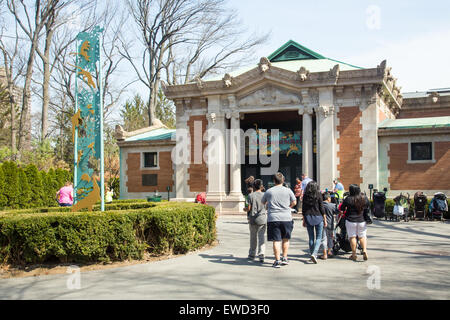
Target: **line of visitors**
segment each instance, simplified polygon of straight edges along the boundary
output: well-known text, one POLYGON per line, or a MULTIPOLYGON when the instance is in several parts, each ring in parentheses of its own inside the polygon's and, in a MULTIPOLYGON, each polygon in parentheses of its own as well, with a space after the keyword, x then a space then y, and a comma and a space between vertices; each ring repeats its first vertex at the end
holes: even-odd
MULTIPOLYGON (((323 247, 323 254, 321 258, 325 260, 332 255, 332 251, 334 240, 334 216, 340 212, 335 203, 331 203, 331 196, 329 192, 321 193, 317 182, 309 178, 304 174, 301 181, 297 179, 294 191, 284 186, 284 175, 278 172, 273 177, 274 186, 270 188, 264 193, 262 180, 251 177, 245 180, 249 193, 247 199, 246 208, 250 232, 250 246, 248 258, 252 260, 258 257, 260 262, 264 262, 265 250, 265 236, 267 232, 267 240, 272 242, 275 259, 272 267, 277 268, 289 264, 288 253, 290 241, 294 226, 291 209, 296 208, 298 213, 298 202, 301 201, 302 205, 303 226, 307 229, 309 240, 310 261, 316 264, 320 248, 323 247)), ((350 185, 350 195, 342 201, 341 212, 345 212, 347 231, 352 250, 351 260, 356 260, 357 236, 361 244, 364 260, 368 259, 366 248, 367 243, 366 236, 366 225, 364 214, 369 208, 369 202, 366 196, 362 193, 357 185, 350 185)))

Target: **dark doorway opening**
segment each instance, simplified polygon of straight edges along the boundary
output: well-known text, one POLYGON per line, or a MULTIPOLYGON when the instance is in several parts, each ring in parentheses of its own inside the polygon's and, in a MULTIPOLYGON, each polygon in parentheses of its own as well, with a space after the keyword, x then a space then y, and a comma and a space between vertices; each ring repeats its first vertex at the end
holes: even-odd
MULTIPOLYGON (((248 113, 241 122, 241 128, 245 131, 249 129, 255 129, 259 138, 260 130, 265 129, 269 138, 272 129, 278 129, 280 133, 279 140, 279 166, 278 171, 282 172, 285 177, 286 184, 293 190, 296 177, 301 177, 302 169, 302 118, 297 111, 278 111, 276 112, 248 113)), ((256 140, 245 138, 245 163, 241 165, 241 181, 242 193, 247 194, 246 186, 244 181, 248 176, 253 176, 257 179, 262 179, 266 189, 270 188, 273 184, 271 175, 261 175, 261 168, 270 167, 270 163, 265 165, 260 162, 260 149, 256 140), (256 155, 257 164, 250 164, 250 158, 256 155)), ((270 142, 267 148, 270 151, 270 142)), ((263 140, 268 138, 262 136, 263 140)))

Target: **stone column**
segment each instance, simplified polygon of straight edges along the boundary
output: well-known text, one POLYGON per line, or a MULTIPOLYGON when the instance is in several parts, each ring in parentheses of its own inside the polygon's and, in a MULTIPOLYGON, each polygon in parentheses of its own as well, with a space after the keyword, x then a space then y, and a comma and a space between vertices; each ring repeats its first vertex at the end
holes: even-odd
POLYGON ((188 188, 187 184, 188 178, 188 166, 190 147, 188 139, 188 129, 187 122, 190 116, 189 112, 185 107, 181 99, 175 100, 176 109, 177 131, 176 135, 177 143, 172 152, 172 158, 175 162, 175 158, 178 157, 179 163, 174 163, 175 167, 175 189, 176 197, 173 201, 182 201, 188 197, 188 188), (181 159, 185 157, 185 160, 181 159))
POLYGON ((206 150, 208 171, 208 178, 207 199, 208 203, 214 206, 218 212, 222 212, 222 201, 226 198, 225 189, 225 167, 226 163, 225 159, 226 153, 225 144, 226 130, 224 113, 220 109, 220 96, 210 96, 208 99, 208 111, 207 115, 208 123, 208 128, 205 139, 209 142, 206 150))
POLYGON ((367 186, 372 183, 375 189, 379 189, 378 180, 379 182, 378 157, 379 145, 377 132, 378 124, 378 113, 376 91, 369 85, 364 87, 364 96, 360 101, 360 110, 363 112, 360 119, 362 126, 361 136, 362 140, 361 148, 362 154, 360 161, 363 169, 359 172, 362 179, 361 191, 365 191, 368 195, 370 191, 367 186))
POLYGON ((313 139, 312 112, 312 108, 307 107, 299 110, 299 114, 302 114, 302 158, 302 173, 306 173, 308 177, 313 177, 313 139))
POLYGON ((231 131, 229 147, 230 161, 230 196, 242 196, 241 187, 241 175, 240 152, 240 144, 238 132, 240 132, 240 120, 238 111, 233 111, 231 115, 230 127, 231 131))
POLYGON ((234 95, 229 95, 228 98, 230 109, 226 116, 230 121, 230 133, 228 141, 229 143, 227 149, 229 153, 230 165, 230 193, 228 198, 229 202, 227 204, 229 211, 237 211, 242 212, 244 204, 244 198, 241 189, 241 157, 240 134, 240 114, 237 108, 236 100, 234 95))
POLYGON ((319 88, 319 105, 317 109, 318 124, 317 128, 318 132, 318 143, 319 147, 318 166, 320 168, 318 178, 320 189, 324 189, 328 188, 330 190, 333 186, 332 182, 336 175, 337 170, 335 129, 333 97, 333 90, 332 86, 327 88, 319 88))

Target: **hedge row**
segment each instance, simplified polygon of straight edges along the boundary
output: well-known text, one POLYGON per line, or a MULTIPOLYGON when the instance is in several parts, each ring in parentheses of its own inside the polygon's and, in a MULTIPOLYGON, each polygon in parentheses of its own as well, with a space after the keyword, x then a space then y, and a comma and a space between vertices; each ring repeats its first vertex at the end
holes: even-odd
MULTIPOLYGON (((156 206, 157 204, 153 202, 142 201, 132 202, 126 202, 122 203, 113 201, 113 203, 109 203, 105 204, 105 211, 120 210, 131 210, 149 208, 156 206)), ((11 210, 6 210, 0 211, 0 215, 21 214, 32 214, 36 213, 57 212, 71 212, 73 207, 42 207, 40 208, 19 209, 11 210)), ((101 211, 101 205, 97 204, 93 206, 93 211, 101 211)), ((89 211, 85 208, 79 211, 83 212, 89 211)), ((164 204, 162 202, 158 204, 164 204)))
POLYGON ((2 263, 21 265, 28 263, 59 262, 78 262, 83 263, 94 262, 119 261, 129 259, 141 259, 146 251, 152 254, 175 253, 185 253, 212 243, 216 237, 214 208, 206 205, 192 203, 155 205, 149 208, 134 210, 99 212, 54 212, 27 214, 11 214, 0 216, 0 259, 2 263))
POLYGON ((0 164, 0 208, 10 208, 15 209, 39 207, 50 207, 57 206, 56 196, 56 192, 63 186, 66 181, 72 181, 72 172, 61 169, 51 169, 47 172, 43 171, 38 171, 36 165, 29 165, 24 168, 18 167, 16 163, 11 161, 0 164))

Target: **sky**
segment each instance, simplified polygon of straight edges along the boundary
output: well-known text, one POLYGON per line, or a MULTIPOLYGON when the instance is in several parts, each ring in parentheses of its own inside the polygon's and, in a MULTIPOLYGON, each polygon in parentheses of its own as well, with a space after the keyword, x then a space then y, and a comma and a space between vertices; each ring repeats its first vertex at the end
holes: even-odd
POLYGON ((434 88, 450 87, 450 1, 438 1, 434 0, 422 1, 413 0, 369 1, 362 0, 320 1, 281 0, 277 1, 257 0, 230 0, 229 5, 236 8, 243 23, 250 29, 260 32, 272 31, 270 40, 256 51, 257 57, 267 56, 289 40, 293 40, 310 49, 327 57, 362 67, 371 68, 375 67, 386 58, 388 66, 392 67, 393 76, 398 78, 397 84, 402 87, 402 92, 423 91, 434 88))
MULTIPOLYGON (((401 87, 401 92, 424 91, 430 89, 450 87, 450 1, 442 0, 390 0, 340 0, 280 0, 276 1, 260 0, 228 0, 228 5, 236 10, 243 24, 250 33, 255 32, 263 34, 267 32, 271 33, 269 40, 263 45, 255 49, 255 67, 261 57, 269 55, 289 40, 293 40, 310 49, 326 57, 362 67, 373 68, 386 59, 394 77, 398 78, 397 85, 401 87)), ((119 120, 120 105, 136 93, 146 96, 148 90, 141 82, 135 82, 123 96, 113 115, 115 119, 119 120)), ((132 81, 132 68, 127 62, 120 67, 120 78, 132 81)), ((33 103, 33 111, 40 110, 40 104, 33 103)))

